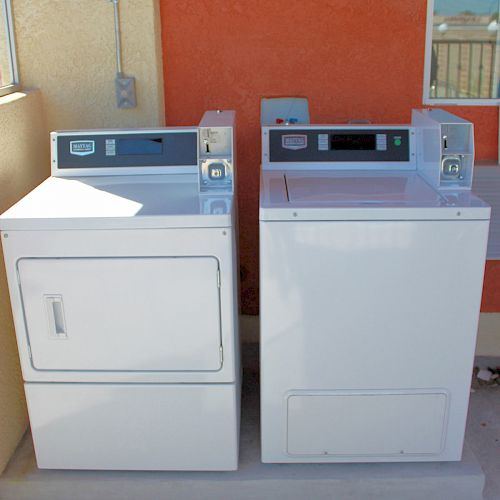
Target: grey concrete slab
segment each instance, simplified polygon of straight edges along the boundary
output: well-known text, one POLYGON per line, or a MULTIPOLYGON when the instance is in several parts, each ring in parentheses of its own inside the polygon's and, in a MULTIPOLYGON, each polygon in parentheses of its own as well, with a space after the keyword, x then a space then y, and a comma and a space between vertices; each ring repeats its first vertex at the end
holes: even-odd
POLYGON ((260 463, 257 353, 254 346, 245 348, 245 364, 241 440, 240 469, 235 472, 214 473, 166 472, 59 471, 37 469, 30 434, 26 435, 0 481, 0 499, 5 500, 124 500, 128 499, 151 500, 253 500, 262 499, 289 500, 300 499, 323 500, 441 500, 449 498, 456 500, 481 500, 484 483, 484 473, 470 448, 466 447, 462 461, 445 463, 359 464, 264 464, 260 463))
MULTIPOLYGON (((479 462, 486 476, 486 483, 483 495, 485 500, 500 500, 500 386, 496 385, 488 386, 474 384, 475 391, 471 394, 468 419, 466 430, 466 441, 479 462)), ((497 359, 497 363, 492 366, 500 366, 500 359, 497 359)))

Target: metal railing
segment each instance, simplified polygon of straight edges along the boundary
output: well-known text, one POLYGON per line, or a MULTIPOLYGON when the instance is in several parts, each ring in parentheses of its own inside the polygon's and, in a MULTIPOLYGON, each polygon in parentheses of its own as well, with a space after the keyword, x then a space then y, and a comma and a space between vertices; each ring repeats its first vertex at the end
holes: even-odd
POLYGON ((460 40, 445 40, 441 41, 433 41, 432 45, 431 82, 430 96, 436 98, 498 98, 498 89, 494 81, 499 78, 495 71, 496 55, 498 48, 498 42, 489 40, 466 41, 460 40))

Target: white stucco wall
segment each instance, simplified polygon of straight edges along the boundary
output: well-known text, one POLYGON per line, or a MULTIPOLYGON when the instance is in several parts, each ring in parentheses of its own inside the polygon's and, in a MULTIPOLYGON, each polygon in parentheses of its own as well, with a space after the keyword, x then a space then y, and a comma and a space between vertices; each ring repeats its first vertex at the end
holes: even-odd
MULTIPOLYGON (((0 214, 49 175, 49 147, 48 134, 40 92, 34 91, 25 94, 18 93, 0 98, 0 214)), ((2 261, 0 265, 0 472, 3 470, 27 426, 28 421, 21 376, 4 266, 2 261)))
MULTIPOLYGON (((0 98, 0 213, 5 210, 49 175, 49 131, 65 129, 131 127, 152 127, 164 124, 163 82, 159 8, 158 0, 120 0, 124 72, 136 78, 138 107, 131 109, 117 109, 114 82, 116 72, 113 4, 107 0, 12 0, 20 79, 23 88, 40 89, 27 94, 0 98)), ((5 466, 26 428, 28 422, 3 263, 0 267, 0 473, 5 466)))

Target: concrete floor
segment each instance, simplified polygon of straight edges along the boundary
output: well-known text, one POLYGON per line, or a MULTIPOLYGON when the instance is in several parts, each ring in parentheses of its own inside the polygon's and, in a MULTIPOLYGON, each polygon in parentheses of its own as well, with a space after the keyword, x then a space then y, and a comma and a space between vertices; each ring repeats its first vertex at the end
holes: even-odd
MULTIPOLYGON (((472 391, 470 398, 469 411, 466 433, 466 443, 473 452, 486 476, 486 482, 483 494, 485 500, 500 500, 500 385, 481 385, 477 380, 473 380, 472 391)), ((495 367, 500 366, 500 358, 494 358, 478 357, 475 364, 484 367, 490 366, 495 367)))
MULTIPOLYGON (((241 432, 240 470, 236 472, 216 473, 64 471, 40 470, 36 468, 31 436, 27 434, 0 480, 0 500, 125 500, 129 499, 152 500, 236 500, 279 499, 348 500, 427 500, 451 498, 455 500, 480 500, 484 481, 483 469, 486 476, 483 499, 488 500, 500 500, 500 386, 481 386, 475 381, 471 401, 463 461, 459 463, 381 464, 333 464, 281 465, 261 464, 259 458, 259 439, 258 430, 259 418, 257 349, 255 345, 245 347, 245 360, 242 427, 241 432)), ((496 366, 493 361, 489 361, 489 366, 496 366)))
POLYGON ((466 443, 473 452, 486 476, 486 482, 483 494, 485 500, 500 500, 500 386, 496 387, 485 387, 478 389, 471 395, 468 422, 466 432, 466 443))

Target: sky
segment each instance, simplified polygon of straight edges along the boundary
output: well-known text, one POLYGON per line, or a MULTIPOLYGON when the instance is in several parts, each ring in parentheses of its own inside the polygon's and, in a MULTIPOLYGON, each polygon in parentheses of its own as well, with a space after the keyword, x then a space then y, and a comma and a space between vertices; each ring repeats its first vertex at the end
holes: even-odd
POLYGON ((466 10, 469 10, 477 14, 492 14, 499 11, 499 0, 435 0, 434 5, 434 10, 438 12, 441 15, 455 15, 466 10))

